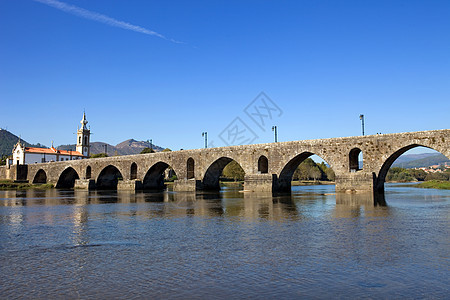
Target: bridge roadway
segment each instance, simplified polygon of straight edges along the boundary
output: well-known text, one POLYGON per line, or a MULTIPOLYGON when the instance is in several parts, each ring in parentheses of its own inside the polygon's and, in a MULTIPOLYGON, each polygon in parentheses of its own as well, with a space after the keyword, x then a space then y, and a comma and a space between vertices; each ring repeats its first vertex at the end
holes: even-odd
POLYGON ((219 178, 224 167, 234 159, 245 171, 244 189, 248 191, 263 192, 290 192, 293 173, 300 163, 310 156, 316 154, 326 161, 336 174, 336 192, 383 192, 386 174, 393 162, 403 153, 415 147, 422 146, 437 150, 450 158, 450 129, 427 131, 309 140, 260 144, 167 152, 45 163, 0 168, 0 178, 23 180, 36 183, 54 183, 58 188, 111 189, 123 189, 127 190, 144 189, 160 189, 164 187, 162 173, 169 167, 175 171, 178 179, 174 184, 174 191, 192 191, 205 189, 219 189, 219 178), (363 168, 359 169, 358 156, 361 151, 363 155, 363 168))

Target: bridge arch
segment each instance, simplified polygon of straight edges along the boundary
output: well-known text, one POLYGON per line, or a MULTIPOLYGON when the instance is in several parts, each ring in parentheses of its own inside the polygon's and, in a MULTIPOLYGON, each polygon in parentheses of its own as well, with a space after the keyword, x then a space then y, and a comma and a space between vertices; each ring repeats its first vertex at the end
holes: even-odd
POLYGON ((219 181, 224 169, 227 165, 233 161, 234 161, 242 168, 241 164, 235 160, 229 157, 224 156, 217 159, 212 163, 210 164, 205 173, 202 181, 203 187, 204 189, 211 190, 220 190, 220 186, 219 181))
POLYGON ((43 184, 47 183, 47 177, 46 173, 43 169, 39 169, 35 175, 33 180, 33 184, 43 184))
POLYGON ((266 156, 262 155, 261 155, 258 160, 258 172, 262 174, 267 174, 268 172, 268 160, 266 156))
POLYGON ((187 165, 186 167, 187 171, 186 178, 189 179, 195 178, 195 162, 193 158, 191 157, 189 157, 187 161, 187 165))
POLYGON ((96 182, 97 189, 117 189, 118 181, 123 179, 122 173, 120 172, 118 168, 113 165, 109 165, 102 169, 102 170, 98 176, 96 182))
POLYGON ((169 169, 169 177, 171 177, 170 175, 175 176, 176 176, 176 172, 175 171, 169 164, 165 162, 159 161, 151 166, 149 170, 146 173, 143 180, 143 185, 144 189, 152 189, 161 190, 165 188, 164 180, 165 178, 165 172, 168 168, 169 169))
POLYGON ((362 170, 362 168, 360 168, 359 159, 360 154, 362 154, 362 150, 358 148, 354 148, 350 150, 349 155, 349 170, 350 172, 354 172, 362 170))
POLYGON ((410 150, 417 147, 423 147, 431 149, 439 152, 445 156, 450 160, 450 155, 443 151, 439 151, 439 149, 434 148, 420 144, 409 144, 411 145, 404 146, 392 153, 390 155, 383 163, 377 175, 375 185, 375 190, 380 193, 384 192, 384 185, 388 172, 392 165, 401 155, 410 150))
POLYGON ((75 169, 69 166, 61 173, 57 182, 56 187, 57 188, 73 188, 75 184, 75 180, 80 178, 79 177, 79 176, 75 169))
MULTIPOLYGON (((278 192, 291 192, 291 184, 295 172, 302 162, 303 162, 309 157, 317 154, 307 151, 305 151, 293 157, 285 164, 278 177, 278 180, 274 186, 274 190, 278 192)), ((328 164, 330 169, 333 170, 333 167, 325 157, 319 156, 321 159, 325 160, 328 164)), ((316 177, 320 177, 323 172, 318 165, 320 174, 316 177)))
POLYGON ((86 179, 90 179, 92 177, 92 173, 91 166, 87 166, 86 168, 85 177, 86 179))
POLYGON ((131 165, 130 170, 130 180, 138 179, 137 178, 137 174, 138 168, 136 163, 134 161, 131 165))

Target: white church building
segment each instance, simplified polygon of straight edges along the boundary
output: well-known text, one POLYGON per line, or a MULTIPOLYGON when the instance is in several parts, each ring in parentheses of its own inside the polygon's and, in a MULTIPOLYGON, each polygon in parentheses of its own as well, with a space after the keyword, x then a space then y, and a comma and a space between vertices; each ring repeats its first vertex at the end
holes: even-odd
POLYGON ((83 117, 81 121, 81 128, 78 128, 77 133, 77 138, 76 151, 66 150, 59 150, 53 147, 47 148, 26 147, 19 139, 18 143, 14 146, 12 163, 13 165, 20 164, 20 165, 27 164, 41 163, 59 161, 75 160, 88 158, 90 154, 90 130, 86 126, 88 122, 86 119, 85 113, 83 113, 83 117))

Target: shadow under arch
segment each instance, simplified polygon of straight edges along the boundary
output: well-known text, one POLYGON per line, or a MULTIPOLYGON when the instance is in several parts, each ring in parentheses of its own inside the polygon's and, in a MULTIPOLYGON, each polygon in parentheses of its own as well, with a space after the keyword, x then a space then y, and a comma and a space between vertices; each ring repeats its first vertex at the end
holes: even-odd
MULTIPOLYGON (((274 184, 273 191, 277 193, 291 193, 291 183, 293 179, 293 176, 295 172, 300 165, 304 161, 311 156, 315 155, 314 153, 305 151, 299 154, 291 159, 284 167, 280 173, 278 180, 274 180, 274 184)), ((323 174, 323 170, 321 170, 318 163, 315 164, 319 167, 319 171, 323 174)), ((328 164, 329 167, 332 171, 332 165, 328 164)), ((324 158, 318 156, 322 159, 324 158)))
POLYGON ((143 182, 143 188, 149 190, 162 190, 166 188, 165 181, 165 170, 169 169, 168 179, 176 175, 175 171, 171 168, 169 164, 160 161, 154 164, 147 172, 144 177, 143 182))
POLYGON ((78 173, 71 167, 67 167, 61 174, 56 185, 56 188, 73 188, 75 184, 75 180, 80 178, 79 177, 78 173))
POLYGON ((362 168, 360 168, 364 166, 360 166, 359 157, 361 155, 363 155, 362 150, 358 148, 354 148, 350 150, 349 155, 349 170, 350 172, 354 172, 362 170, 362 168))
POLYGON ((195 178, 195 162, 193 158, 191 157, 189 157, 187 161, 187 171, 186 178, 189 179, 195 178))
POLYGON ((130 180, 133 180, 137 178, 137 170, 138 168, 136 163, 134 161, 131 165, 130 170, 130 180))
POLYGON ((123 177, 121 173, 118 168, 112 165, 109 165, 102 169, 102 170, 98 176, 96 181, 96 185, 97 189, 102 190, 106 190, 117 189, 118 181, 123 179, 123 177))
POLYGON ((85 177, 86 179, 90 179, 92 175, 92 173, 91 166, 87 166, 86 168, 86 172, 85 177))
POLYGON ((261 174, 267 174, 268 172, 268 159, 265 155, 261 155, 258 160, 258 172, 261 174))
POLYGON ((205 190, 220 190, 220 185, 219 181, 224 169, 227 165, 233 161, 234 161, 240 166, 238 162, 231 158, 227 157, 220 157, 211 164, 206 171, 202 181, 202 188, 205 190))
POLYGON ((47 177, 46 173, 43 169, 39 169, 34 178, 32 183, 35 184, 43 184, 47 183, 47 177))
MULTIPOLYGON (((384 194, 384 185, 387 174, 392 165, 401 155, 410 150, 417 147, 422 147, 434 150, 444 155, 443 153, 433 148, 419 144, 412 144, 401 148, 392 154, 383 164, 376 178, 375 187, 375 192, 378 194, 384 194)), ((446 156, 449 160, 450 158, 446 156)))

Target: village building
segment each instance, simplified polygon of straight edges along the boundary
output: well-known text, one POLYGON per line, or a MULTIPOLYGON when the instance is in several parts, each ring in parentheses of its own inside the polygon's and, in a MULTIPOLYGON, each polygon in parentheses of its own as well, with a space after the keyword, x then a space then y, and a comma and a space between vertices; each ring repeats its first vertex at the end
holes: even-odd
POLYGON ((13 148, 12 157, 13 155, 12 162, 8 161, 10 163, 14 165, 20 164, 18 165, 60 161, 75 160, 88 158, 90 154, 90 130, 86 126, 88 122, 86 119, 85 113, 83 113, 83 117, 81 121, 80 120, 81 126, 77 131, 77 138, 76 151, 66 150, 59 150, 52 146, 48 148, 27 147, 19 140, 13 148))

